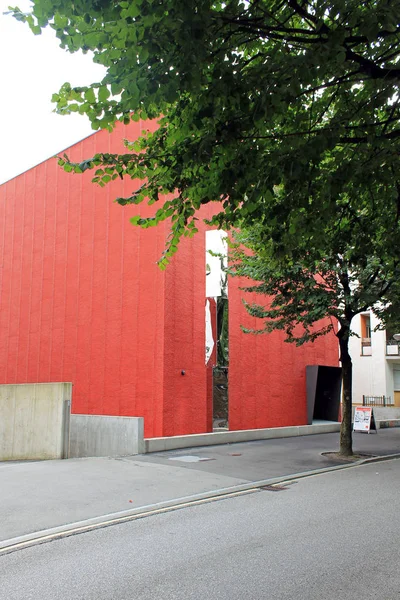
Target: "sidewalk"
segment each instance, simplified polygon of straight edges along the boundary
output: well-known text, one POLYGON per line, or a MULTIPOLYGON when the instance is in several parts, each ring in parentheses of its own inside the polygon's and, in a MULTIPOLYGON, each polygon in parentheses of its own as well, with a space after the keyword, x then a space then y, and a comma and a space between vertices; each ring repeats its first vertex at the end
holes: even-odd
MULTIPOLYGON (((171 451, 116 459, 110 458, 93 458, 17 463, 0 463, 0 542, 8 539, 38 531, 134 508, 280 476, 285 476, 343 464, 321 455, 322 452, 338 450, 339 434, 329 433, 302 437, 275 439, 171 451)), ((369 434, 355 433, 353 437, 355 452, 367 453, 379 456, 400 453, 400 427, 369 434)))

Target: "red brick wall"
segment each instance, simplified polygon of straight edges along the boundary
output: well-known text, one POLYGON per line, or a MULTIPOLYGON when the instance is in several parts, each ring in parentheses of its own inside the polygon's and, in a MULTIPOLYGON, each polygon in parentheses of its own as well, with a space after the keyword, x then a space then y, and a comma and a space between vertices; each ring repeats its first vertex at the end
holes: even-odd
MULTIPOLYGON (((169 230, 168 223, 144 230, 132 226, 128 219, 134 214, 151 215, 149 207, 121 207, 112 202, 118 195, 130 195, 137 185, 131 181, 116 181, 102 189, 91 183, 92 172, 81 175, 65 174, 52 158, 0 187, 0 383, 67 381, 73 382, 73 413, 144 416, 146 437, 209 431, 212 424, 210 404, 207 400, 207 376, 205 364, 205 228, 199 221, 200 233, 191 240, 184 239, 170 266, 162 273, 157 266, 169 230)), ((229 382, 230 429, 236 429, 306 423, 305 388, 305 365, 310 364, 337 365, 337 344, 333 336, 299 349, 283 343, 281 334, 255 337, 241 333, 240 324, 253 325, 241 303, 240 281, 229 281, 230 357, 229 382)), ((67 153, 75 160, 91 157, 97 152, 123 152, 122 137, 134 139, 147 124, 133 122, 129 127, 119 126, 114 133, 100 132, 73 146, 67 153)), ((211 215, 212 207, 207 207, 202 213, 211 215)))
MULTIPOLYGON (((314 364, 334 366, 338 366, 338 347, 336 337, 332 334, 319 338, 316 342, 299 347, 284 342, 284 334, 277 331, 267 335, 263 334, 257 335, 245 334, 240 330, 240 325, 259 330, 262 326, 260 320, 250 316, 246 311, 242 301, 244 293, 238 288, 246 284, 238 278, 229 281, 229 324, 230 340, 229 353, 230 357, 229 374, 229 429, 247 429, 307 424, 306 395, 306 366, 314 364)), ((246 294, 246 300, 262 303, 260 296, 246 294)))
MULTIPOLYGON (((60 381, 73 381, 73 413, 83 413, 145 416, 146 435, 163 435, 163 406, 164 298, 165 276, 155 264, 165 246, 166 226, 144 230, 132 226, 128 219, 138 211, 137 207, 121 207, 112 202, 117 195, 130 193, 136 187, 133 181, 115 182, 103 189, 91 183, 92 172, 79 175, 65 174, 52 158, 0 187, 0 255, 3 261, 0 276, 0 383, 60 381)), ((67 151, 74 160, 91 157, 97 152, 122 150, 121 138, 133 138, 142 128, 144 124, 136 123, 127 128, 120 126, 114 135, 101 132, 84 140, 67 151)), ((148 214, 150 210, 144 206, 139 211, 148 214)))
POLYGON ((184 238, 166 271, 165 290, 164 383, 164 435, 174 435, 185 433, 199 433, 207 431, 207 385, 205 359, 205 234, 201 232, 193 239, 184 238))

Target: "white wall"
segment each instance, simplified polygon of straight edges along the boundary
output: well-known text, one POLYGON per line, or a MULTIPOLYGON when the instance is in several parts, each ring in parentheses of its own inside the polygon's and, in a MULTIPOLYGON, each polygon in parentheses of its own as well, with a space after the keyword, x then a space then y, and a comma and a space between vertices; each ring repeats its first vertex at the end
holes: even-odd
POLYGON ((378 319, 370 312, 371 324, 371 356, 363 356, 361 353, 361 315, 356 315, 353 320, 352 325, 352 329, 359 337, 354 336, 350 337, 349 348, 353 364, 353 403, 358 404, 362 404, 362 395, 380 396, 384 395, 389 396, 393 399, 393 385, 392 368, 386 357, 386 331, 373 331, 378 324, 378 319))

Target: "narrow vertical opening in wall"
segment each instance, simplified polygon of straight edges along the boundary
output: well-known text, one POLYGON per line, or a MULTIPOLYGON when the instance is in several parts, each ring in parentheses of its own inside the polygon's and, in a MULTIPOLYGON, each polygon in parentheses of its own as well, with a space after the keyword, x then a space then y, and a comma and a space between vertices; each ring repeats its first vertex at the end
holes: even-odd
POLYGON ((371 355, 371 321, 370 314, 366 313, 361 315, 361 355, 371 355))
POLYGON ((209 385, 209 397, 212 424, 210 428, 219 430, 228 428, 228 396, 229 354, 229 341, 228 318, 229 305, 228 300, 228 283, 226 270, 227 266, 227 234, 222 231, 214 230, 206 232, 206 327, 205 360, 208 371, 209 385))

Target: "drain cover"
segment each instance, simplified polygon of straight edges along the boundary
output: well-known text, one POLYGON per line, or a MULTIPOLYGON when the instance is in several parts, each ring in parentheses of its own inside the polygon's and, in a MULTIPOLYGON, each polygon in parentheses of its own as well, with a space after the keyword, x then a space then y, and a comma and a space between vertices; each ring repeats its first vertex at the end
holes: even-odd
POLYGON ((206 461, 215 460, 214 458, 208 457, 204 457, 188 455, 183 455, 185 456, 171 457, 170 456, 169 460, 178 461, 189 463, 193 463, 206 461))

